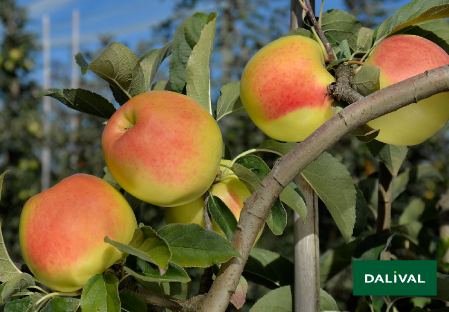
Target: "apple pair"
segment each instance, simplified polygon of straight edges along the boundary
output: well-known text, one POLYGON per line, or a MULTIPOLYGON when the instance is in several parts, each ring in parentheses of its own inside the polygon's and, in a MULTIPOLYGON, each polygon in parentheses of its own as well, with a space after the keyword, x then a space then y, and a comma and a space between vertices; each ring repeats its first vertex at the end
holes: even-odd
MULTIPOLYGON (((324 58, 321 49, 316 41, 304 36, 287 36, 274 41, 263 48, 249 61, 242 75, 240 94, 244 107, 255 124, 266 134, 276 140, 294 142, 302 141, 332 116, 331 108, 332 100, 327 94, 327 86, 336 80, 323 66, 324 58)), ((434 68, 449 64, 449 55, 435 43, 420 37, 409 35, 396 35, 382 41, 367 60, 364 65, 375 65, 381 69, 380 80, 380 89, 434 68)), ((377 140, 385 143, 399 145, 413 145, 421 143, 441 129, 449 119, 449 93, 440 93, 429 98, 410 105, 376 119, 367 124, 380 131, 377 140)))

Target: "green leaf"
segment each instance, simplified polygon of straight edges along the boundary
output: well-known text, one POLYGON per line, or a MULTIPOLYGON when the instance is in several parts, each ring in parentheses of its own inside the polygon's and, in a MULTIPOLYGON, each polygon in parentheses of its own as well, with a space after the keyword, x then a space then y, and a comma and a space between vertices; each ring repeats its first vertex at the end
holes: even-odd
POLYGON ((399 146, 387 144, 377 141, 373 141, 367 144, 367 145, 371 153, 374 157, 380 161, 385 164, 385 165, 393 176, 397 176, 399 170, 406 157, 408 151, 408 147, 404 146, 399 146))
POLYGON ((370 235, 363 240, 354 250, 353 256, 354 260, 380 260, 380 257, 387 248, 391 243, 391 241, 395 234, 387 233, 382 233, 378 234, 374 234, 370 235))
POLYGON ((161 90, 172 91, 171 84, 169 80, 161 80, 163 81, 159 81, 153 84, 151 90, 161 90))
POLYGON ((190 298, 191 290, 192 286, 192 282, 184 283, 174 282, 170 282, 172 283, 162 283, 163 289, 164 287, 164 291, 163 293, 167 294, 175 298, 176 299, 184 301, 190 298))
POLYGON ((248 169, 257 176, 257 178, 261 181, 269 174, 270 170, 268 166, 266 164, 260 157, 253 155, 249 155, 238 158, 235 163, 239 164, 247 168, 248 169))
POLYGON ((368 96, 368 95, 377 91, 380 89, 380 73, 381 71, 379 67, 375 66, 362 66, 353 77, 351 81, 351 87, 359 93, 364 96, 368 96))
POLYGON ((211 194, 208 199, 208 208, 213 220, 214 220, 223 232, 228 240, 231 240, 237 226, 237 222, 236 218, 232 212, 220 198, 211 194))
POLYGON ((117 242, 105 237, 104 241, 114 246, 119 250, 136 256, 142 259, 153 263, 165 269, 169 268, 167 267, 172 255, 166 241, 162 238, 149 226, 144 226, 136 229, 133 238, 129 244, 125 244, 117 242))
POLYGON ((20 274, 15 276, 8 281, 7 281, 5 287, 4 285, 1 295, 3 303, 5 299, 7 299, 25 289, 31 286, 35 286, 35 282, 32 276, 26 273, 22 273, 20 274))
POLYGON ((368 52, 371 47, 373 43, 373 37, 374 31, 371 29, 365 27, 361 27, 359 30, 358 34, 357 43, 357 51, 360 52, 368 52))
POLYGON ((399 225, 405 225, 415 221, 419 221, 420 217, 424 211, 425 209, 425 205, 424 201, 420 198, 415 198, 409 203, 402 213, 399 218, 399 225))
POLYGON ((333 297, 327 293, 327 292, 320 288, 320 305, 321 311, 339 311, 337 304, 333 297))
POLYGON ((359 141, 366 143, 368 143, 375 139, 378 135, 380 130, 376 130, 372 128, 366 124, 365 124, 361 126, 352 131, 350 134, 356 136, 359 141))
POLYGON ((243 105, 240 98, 240 81, 235 81, 237 82, 232 82, 225 85, 220 89, 220 96, 217 103, 217 121, 223 117, 229 114, 234 113, 240 113, 245 112, 243 105))
POLYGON ((271 289, 281 286, 292 285, 294 282, 294 276, 292 273, 294 270, 294 266, 292 262, 286 258, 278 254, 271 251, 258 248, 253 248, 246 264, 245 265, 243 275, 246 279, 265 286, 271 289))
POLYGON ((162 47, 163 48, 155 49, 151 50, 147 52, 139 58, 143 73, 145 81, 145 90, 149 91, 154 79, 154 77, 159 67, 166 57, 167 58, 171 54, 172 48, 172 44, 173 43, 169 42, 162 47))
POLYGON ((26 298, 14 300, 5 304, 3 312, 26 312, 31 308, 32 304, 32 300, 30 297, 26 297, 26 298))
POLYGON ((369 302, 365 300, 366 301, 362 301, 358 306, 357 305, 356 312, 371 312, 373 311, 369 302))
POLYGON ((88 281, 84 287, 81 297, 81 307, 83 312, 120 312, 121 308, 119 295, 118 292, 118 286, 119 280, 114 274, 97 274, 88 280, 88 281))
POLYGON ((116 181, 113 177, 109 170, 107 166, 106 165, 103 169, 103 170, 105 174, 103 178, 103 180, 104 180, 110 184, 119 191, 121 190, 121 187, 116 181))
POLYGON ((322 29, 325 35, 329 35, 333 38, 339 43, 346 39, 353 50, 357 50, 357 42, 359 30, 361 27, 361 22, 352 15, 343 10, 333 9, 323 13, 321 25, 322 25, 322 29))
POLYGON ((282 235, 283 232, 287 224, 287 214, 279 198, 277 198, 272 207, 266 220, 266 224, 268 225, 273 234, 278 235, 282 235))
POLYGON ((161 228, 158 233, 168 244, 172 253, 171 262, 186 267, 209 267, 216 263, 223 263, 233 257, 237 257, 241 258, 241 256, 233 247, 229 241, 218 234, 214 232, 206 230, 199 225, 195 224, 170 224, 161 228))
POLYGON ((182 93, 186 83, 186 69, 188 60, 192 52, 192 50, 197 41, 193 42, 194 38, 199 37, 191 33, 191 29, 195 29, 196 34, 198 29, 202 30, 207 23, 208 14, 198 12, 193 15, 186 18, 181 22, 174 33, 172 51, 169 69, 169 75, 172 88, 174 92, 182 93), (187 26, 190 25, 194 24, 194 26, 187 26))
POLYGON ((299 193, 299 189, 293 189, 289 184, 281 193, 279 199, 286 204, 295 211, 296 211, 303 221, 305 223, 307 216, 307 207, 304 201, 304 200, 299 193))
POLYGON ((40 311, 44 312, 76 312, 80 305, 80 299, 72 298, 65 298, 57 297, 59 298, 54 298, 48 302, 48 303, 45 308, 40 311))
POLYGON ((137 209, 142 202, 143 201, 135 197, 127 192, 126 192, 123 194, 125 198, 126 199, 133 210, 134 212, 137 209))
POLYGON ((344 238, 349 242, 352 234, 356 219, 356 191, 353 180, 346 167, 330 154, 325 152, 318 157, 318 159, 313 162, 307 167, 301 173, 317 194, 322 200, 331 214, 344 238))
POLYGON ((129 290, 122 290, 119 295, 121 302, 121 308, 126 311, 131 312, 146 312, 147 310, 147 306, 144 300, 137 294, 136 293, 129 290))
POLYGON ((186 87, 187 95, 196 101, 212 115, 211 99, 210 92, 210 72, 209 63, 212 52, 216 29, 216 12, 215 17, 205 26, 201 32, 201 35, 197 43, 194 47, 188 60, 185 71, 186 79, 186 87))
POLYGON ((356 192, 357 190, 356 197, 356 221, 354 227, 353 233, 353 237, 357 237, 361 235, 361 234, 364 230, 367 222, 369 211, 368 204, 366 201, 360 188, 355 184, 356 192))
POLYGON ((308 30, 303 28, 298 28, 291 30, 286 34, 282 37, 298 35, 307 37, 316 41, 316 39, 311 31, 308 30))
POLYGON ((112 91, 117 102, 122 105, 131 98, 146 91, 145 84, 145 80, 142 68, 140 65, 140 60, 134 52, 124 45, 118 42, 112 42, 99 56, 99 57, 89 64, 88 69, 92 71, 100 77, 109 83, 112 91))
POLYGON ((272 312, 274 311, 279 312, 293 312, 293 296, 292 292, 293 290, 293 286, 288 286, 284 286, 273 290, 269 292, 255 303, 249 312, 272 312))
POLYGON ((436 256, 435 256, 437 261, 440 262, 443 258, 449 248, 449 237, 445 236, 445 237, 440 238, 437 243, 436 250, 436 256))
POLYGON ((81 73, 83 77, 86 73, 88 69, 89 64, 85 59, 83 55, 80 52, 75 55, 75 60, 78 65, 81 69, 81 73))
POLYGON ((74 110, 103 118, 108 119, 114 114, 116 110, 114 106, 106 99, 100 95, 85 89, 65 89, 61 90, 53 88, 52 89, 48 89, 36 95, 36 97, 45 96, 49 96, 55 99, 60 101, 61 103, 74 110))
POLYGON ((267 140, 262 142, 258 149, 265 149, 270 150, 276 153, 279 153, 283 155, 287 154, 289 152, 295 148, 298 144, 299 143, 294 142, 290 142, 282 143, 275 140, 267 140))
POLYGON ((393 181, 392 190, 392 201, 395 199, 406 189, 407 185, 415 183, 421 180, 430 179, 444 180, 440 172, 435 168, 431 166, 425 166, 421 165, 411 169, 408 169, 402 173, 397 176, 393 181))
POLYGON ((246 296, 248 289, 248 284, 244 277, 240 276, 239 282, 235 291, 232 295, 230 301, 234 306, 238 309, 242 308, 246 300, 246 296))
POLYGON ((179 282, 186 283, 191 280, 189 276, 185 270, 181 267, 173 263, 169 263, 167 270, 162 276, 159 269, 156 265, 145 261, 135 256, 130 255, 126 261, 125 271, 140 281, 149 282, 179 282))
POLYGON ((428 0, 424 1, 420 0, 414 0, 396 11, 395 14, 386 20, 376 28, 374 35, 375 35, 375 45, 386 37, 408 26, 422 22, 435 19, 445 18, 449 17, 449 4, 444 0, 428 0))
POLYGON ((242 165, 238 163, 234 163, 231 169, 234 173, 235 174, 236 174, 240 181, 242 181, 251 193, 255 191, 255 190, 261 182, 259 178, 253 172, 242 165))
POLYGON ((394 34, 409 34, 419 36, 429 40, 433 42, 438 45, 446 51, 446 53, 449 53, 449 24, 446 20, 442 19, 433 20, 406 27, 402 29, 394 34))
POLYGON ((337 58, 340 59, 346 58, 350 58, 352 54, 351 51, 348 41, 345 39, 343 40, 342 40, 339 46, 337 47, 339 47, 341 51, 337 54, 337 58))

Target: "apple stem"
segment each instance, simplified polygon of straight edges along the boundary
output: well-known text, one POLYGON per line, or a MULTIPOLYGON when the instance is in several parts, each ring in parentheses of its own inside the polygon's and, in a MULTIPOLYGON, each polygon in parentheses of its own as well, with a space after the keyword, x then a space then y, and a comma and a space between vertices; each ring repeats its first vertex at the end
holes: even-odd
POLYGON ((34 289, 35 289, 40 291, 48 295, 49 293, 40 287, 38 286, 30 286, 26 288, 31 289, 29 288, 34 289))

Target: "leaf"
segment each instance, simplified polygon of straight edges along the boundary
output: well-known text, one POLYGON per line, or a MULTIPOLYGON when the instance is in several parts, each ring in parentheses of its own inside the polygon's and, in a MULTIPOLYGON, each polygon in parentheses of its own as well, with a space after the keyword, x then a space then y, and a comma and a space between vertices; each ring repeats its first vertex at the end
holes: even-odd
POLYGON ((294 189, 289 185, 281 192, 279 199, 286 204, 295 211, 296 211, 303 221, 305 223, 307 216, 307 207, 304 201, 304 200, 298 192, 300 191, 296 188, 296 190, 294 189))
POLYGON ((169 263, 167 271, 162 275, 160 274, 159 267, 151 263, 149 263, 135 256, 130 255, 126 261, 125 271, 140 281, 149 282, 179 282, 186 283, 191 280, 189 276, 185 270, 181 267, 173 263, 169 263))
POLYGON ((340 51, 337 55, 337 58, 340 59, 346 58, 350 58, 352 54, 351 51, 348 41, 345 38, 344 41, 343 39, 338 47, 339 49, 340 47, 340 51))
POLYGON ((249 312, 274 312, 272 311, 281 312, 293 312, 293 299, 292 290, 293 286, 284 286, 273 290, 269 292, 255 303, 249 312))
POLYGON ((323 13, 321 24, 322 25, 322 29, 326 36, 329 35, 334 38, 337 43, 341 43, 342 41, 346 39, 353 50, 357 50, 357 42, 359 30, 361 27, 361 22, 352 15, 343 10, 333 9, 323 13))
POLYGON ((241 256, 232 246, 230 242, 218 234, 214 232, 206 230, 199 225, 195 224, 170 224, 161 228, 158 233, 168 244, 172 253, 171 262, 186 267, 209 267, 216 263, 222 263, 233 257, 241 258, 241 256))
POLYGON ((238 163, 234 163, 231 169, 234 173, 235 174, 236 174, 240 181, 242 181, 251 193, 255 191, 255 190, 261 182, 259 178, 250 170, 243 166, 238 163))
POLYGON ((166 57, 167 58, 171 53, 172 49, 172 43, 168 41, 162 48, 156 49, 151 50, 147 52, 139 58, 145 81, 145 91, 149 91, 154 79, 154 77, 159 67, 166 57))
POLYGON ((294 270, 294 266, 292 262, 286 258, 278 254, 271 251, 258 248, 253 248, 245 265, 243 275, 246 279, 265 286, 271 289, 281 286, 292 285, 294 282, 294 276, 292 273, 294 270))
POLYGON ((364 230, 366 226, 369 212, 368 204, 367 203, 360 188, 355 184, 356 194, 356 221, 354 227, 353 233, 353 237, 357 237, 361 235, 361 234, 364 230))
POLYGON ((184 283, 174 282, 170 282, 172 283, 162 283, 163 288, 164 286, 164 291, 163 293, 167 294, 179 300, 185 301, 190 298, 191 290, 192 286, 192 282, 184 283), (169 289, 167 292, 167 285, 169 289))
POLYGON ((161 90, 172 91, 171 86, 171 84, 169 80, 165 80, 161 81, 158 81, 152 85, 151 91, 152 90, 161 90))
POLYGON ((282 235, 283 232, 287 224, 287 214, 279 198, 277 198, 272 207, 266 220, 266 223, 269 227, 273 234, 278 235, 282 235))
POLYGON ((268 166, 266 164, 260 157, 253 155, 249 155, 238 158, 235 163, 239 164, 247 168, 248 169, 257 176, 257 178, 261 181, 269 174, 270 170, 268 166))
POLYGON ((354 250, 353 256, 354 260, 380 260, 380 257, 387 248, 391 243, 391 241, 395 234, 387 233, 381 233, 375 234, 370 235, 363 240, 354 250))
POLYGON ((174 92, 182 93, 186 83, 186 68, 189 57, 196 42, 193 42, 195 35, 188 32, 188 30, 197 29, 203 29, 207 23, 207 14, 198 12, 193 15, 186 18, 181 22, 174 33, 172 51, 169 69, 169 75, 172 88, 174 92), (187 26, 190 24, 195 24, 195 26, 187 26))
POLYGON ((201 32, 201 35, 197 43, 194 47, 188 60, 185 71, 186 79, 186 87, 187 95, 196 101, 212 115, 211 99, 210 92, 210 72, 209 63, 212 52, 216 29, 216 12, 215 17, 205 26, 201 32))
POLYGON ((385 165, 393 176, 397 176, 399 170, 406 157, 408 151, 408 147, 404 146, 399 146, 387 144, 377 141, 373 141, 367 144, 367 145, 371 153, 374 157, 380 161, 385 164, 385 165))
POLYGON ((58 297, 50 300, 47 304, 45 308, 40 311, 43 312, 76 312, 78 308, 80 305, 80 299, 72 298, 64 298, 58 297))
POLYGON ((235 291, 231 297, 230 302, 238 309, 242 308, 246 300, 246 296, 248 289, 248 284, 244 277, 240 275, 240 279, 239 282, 235 291))
POLYGON ((120 312, 121 308, 119 295, 118 292, 118 286, 119 280, 114 274, 97 274, 88 280, 88 281, 84 287, 81 297, 81 307, 83 312, 120 312))
POLYGON ((402 29, 394 34, 409 34, 419 36, 429 40, 433 42, 438 45, 446 51, 446 53, 449 53, 449 24, 446 20, 442 19, 433 20, 406 27, 402 29))
POLYGON ((166 241, 160 236, 149 226, 144 226, 136 229, 133 238, 129 244, 125 244, 117 242, 105 237, 104 241, 114 246, 119 250, 136 256, 142 259, 153 263, 165 269, 168 269, 168 263, 172 256, 170 250, 166 241))
POLYGON ((358 34, 357 43, 357 51, 360 52, 368 52, 371 47, 373 43, 373 37, 374 31, 371 29, 365 27, 361 27, 359 30, 358 34))
POLYGON ((375 66, 362 66, 353 77, 351 81, 351 87, 359 93, 364 96, 368 96, 368 95, 377 91, 380 89, 380 73, 381 71, 379 67, 375 66))
POLYGON ((92 71, 100 77, 109 83, 112 91, 117 102, 122 105, 131 98, 146 91, 144 74, 140 64, 140 60, 134 52, 124 45, 118 42, 113 42, 106 47, 106 48, 99 56, 99 57, 89 64, 88 69, 92 71))
POLYGON ((428 179, 435 179, 444 180, 440 172, 436 168, 429 166, 421 165, 411 169, 408 169, 402 173, 397 176, 393 181, 392 190, 392 201, 395 199, 406 189, 407 185, 415 183, 421 180, 428 179))
POLYGON ((366 301, 362 301, 358 306, 357 305, 356 312, 373 312, 373 311, 369 302, 365 300, 366 301))
POLYGON ((258 149, 264 149, 272 151, 284 155, 286 154, 295 148, 298 144, 299 143, 294 142, 290 142, 282 143, 275 140, 267 140, 262 142, 258 149))
POLYGON ((100 95, 92 92, 91 91, 78 88, 79 89, 65 89, 61 90, 53 88, 39 93, 36 97, 45 96, 49 96, 59 101, 68 107, 77 111, 85 113, 103 118, 108 119, 114 114, 116 110, 114 106, 106 99, 100 95))
POLYGON ((321 311, 339 311, 337 304, 333 297, 327 293, 327 292, 320 288, 320 305, 321 311))
POLYGON ((313 162, 307 167, 301 173, 317 194, 322 200, 331 214, 344 238, 348 242, 350 241, 356 219, 356 191, 353 180, 346 167, 330 154, 325 152, 318 157, 318 159, 313 162))
POLYGON ((4 306, 3 312, 27 312, 32 305, 32 300, 30 297, 26 297, 22 299, 17 299, 7 303, 4 306))
POLYGON ((142 202, 143 201, 137 198, 125 191, 123 195, 133 210, 134 212, 137 209, 142 202))
POLYGON ((399 225, 405 225, 415 221, 419 221, 420 216, 421 216, 424 211, 425 207, 425 205, 424 201, 420 198, 415 198, 409 203, 402 213, 399 218, 399 225))
POLYGON ((88 69, 89 63, 87 62, 82 54, 82 53, 78 52, 74 57, 76 62, 81 69, 81 73, 83 77, 86 73, 88 69))
POLYGON ((116 182, 109 170, 107 166, 106 165, 103 169, 103 170, 105 173, 103 180, 104 180, 110 184, 119 191, 121 190, 121 186, 116 182))
POLYGON ((147 310, 147 306, 144 300, 137 294, 136 293, 129 290, 122 290, 119 295, 121 302, 121 308, 126 311, 131 312, 146 312, 147 310))
POLYGON ((291 30, 286 34, 282 37, 297 35, 303 36, 307 37, 316 41, 316 40, 312 32, 306 29, 302 28, 298 28, 291 30))
POLYGON ((351 135, 357 136, 357 139, 362 142, 366 143, 370 142, 375 139, 378 135, 380 130, 378 129, 376 130, 372 128, 366 124, 365 124, 361 126, 352 131, 350 134, 351 135))
POLYGON ((237 226, 237 220, 232 212, 220 198, 211 194, 208 199, 208 208, 213 220, 214 220, 223 232, 228 240, 231 240, 237 226))
POLYGON ((420 0, 414 0, 396 11, 394 15, 389 18, 377 27, 374 34, 375 38, 375 45, 386 37, 408 26, 422 22, 435 19, 445 18, 449 17, 449 4, 444 0, 428 0, 424 1, 420 0))
POLYGON ((446 237, 442 237, 438 240, 436 248, 436 252, 435 259, 439 262, 442 260, 446 253, 449 248, 449 237, 445 236, 446 237))
POLYGON ((4 286, 1 294, 2 300, 3 302, 6 298, 7 299, 25 289, 31 286, 35 286, 35 282, 32 276, 26 273, 22 273, 18 275, 17 275, 8 281, 7 281, 5 286, 4 286))
POLYGON ((217 121, 228 114, 240 112, 245 112, 243 105, 240 98, 240 81, 235 81, 237 82, 232 82, 225 85, 220 89, 220 96, 217 103, 217 121))

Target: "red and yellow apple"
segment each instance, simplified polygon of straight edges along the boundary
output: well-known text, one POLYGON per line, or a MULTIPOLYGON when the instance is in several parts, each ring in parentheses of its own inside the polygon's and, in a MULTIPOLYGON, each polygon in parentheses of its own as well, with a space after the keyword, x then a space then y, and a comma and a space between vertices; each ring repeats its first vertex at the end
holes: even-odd
MULTIPOLYGON (((243 206, 244 200, 252 195, 247 188, 230 169, 226 170, 225 166, 230 164, 231 161, 227 160, 221 160, 221 170, 224 174, 220 176, 217 182, 213 184, 210 190, 212 195, 219 197, 227 206, 232 211, 238 222, 243 206)), ((165 218, 167 224, 174 223, 179 223, 184 224, 191 223, 195 223, 205 227, 204 216, 203 218, 204 208, 204 197, 202 196, 191 202, 183 205, 182 205, 165 209, 165 218)), ((224 234, 214 220, 213 223, 213 230, 224 237, 224 234)), ((258 237, 260 237, 262 230, 261 230, 258 237)))
POLYGON ((276 140, 291 142, 302 141, 320 126, 333 116, 331 109, 332 98, 328 96, 327 86, 336 80, 323 66, 324 62, 324 56, 318 43, 310 38, 302 36, 288 36, 276 40, 267 45, 254 55, 245 67, 241 80, 240 95, 243 104, 252 121, 266 134, 276 140))
POLYGON ((111 174, 123 189, 139 199, 158 206, 170 207, 189 203, 204 194, 212 184, 217 174, 222 153, 222 138, 220 130, 216 122, 208 112, 194 100, 184 95, 168 91, 150 91, 134 97, 117 110, 107 123, 102 138, 102 147, 105 160, 111 174))
POLYGON ((104 242, 105 235, 115 241, 126 244, 130 242, 137 227, 135 215, 123 195, 107 182, 94 176, 83 174, 77 174, 63 180, 51 188, 29 199, 23 209, 20 220, 19 231, 20 243, 23 257, 28 267, 38 280, 55 291, 70 292, 75 291, 83 287, 89 278, 104 271, 112 265, 120 261, 124 255, 114 247, 104 242))
MULTIPOLYGON (((449 56, 444 50, 434 43, 424 38, 411 35, 396 35, 383 40, 375 49, 364 65, 378 66, 381 70, 380 77, 380 89, 429 70, 449 64, 449 56)), ((444 92, 420 101, 378 118, 368 123, 370 127, 381 130, 376 140, 389 144, 406 146, 420 144, 440 130, 449 120, 449 92, 444 92)))

